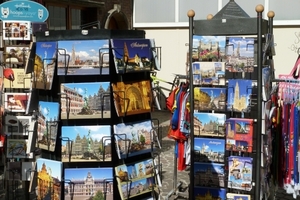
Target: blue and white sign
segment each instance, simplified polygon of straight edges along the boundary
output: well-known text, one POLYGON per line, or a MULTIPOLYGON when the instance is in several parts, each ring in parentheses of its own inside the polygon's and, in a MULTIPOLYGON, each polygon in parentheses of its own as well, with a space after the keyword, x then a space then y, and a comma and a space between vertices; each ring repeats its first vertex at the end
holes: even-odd
POLYGON ((49 15, 49 13, 47 9, 42 5, 36 2, 27 0, 11 0, 0 4, 0 20, 5 21, 5 20, 22 21, 38 22, 42 22, 46 21, 49 15))

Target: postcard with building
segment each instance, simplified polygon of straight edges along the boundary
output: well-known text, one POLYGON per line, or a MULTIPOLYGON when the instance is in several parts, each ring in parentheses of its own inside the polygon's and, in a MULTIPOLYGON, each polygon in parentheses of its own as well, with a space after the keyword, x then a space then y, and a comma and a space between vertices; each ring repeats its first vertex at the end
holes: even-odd
POLYGON ((36 161, 37 169, 36 168, 37 174, 37 189, 36 187, 37 194, 37 198, 40 199, 61 199, 62 176, 62 163, 58 161, 51 160, 42 158, 38 158, 36 161))
POLYGON ((224 164, 212 163, 195 163, 194 166, 194 184, 195 186, 214 187, 225 187, 225 171, 224 173, 225 167, 224 169, 224 164))
POLYGON ((251 153, 253 149, 253 125, 254 121, 253 119, 235 118, 230 118, 226 120, 226 150, 230 151, 243 152, 247 152, 251 153))
POLYGON ((220 163, 224 162, 225 148, 225 139, 207 138, 195 138, 194 141, 194 162, 215 162, 220 163))
POLYGON ((228 82, 228 88, 227 93, 228 91, 227 98, 227 111, 232 111, 237 112, 246 113, 250 112, 251 99, 252 91, 252 80, 236 79, 229 79, 228 82))
POLYGON ((204 36, 194 35, 193 38, 193 60, 202 61, 208 61, 212 62, 221 61, 226 58, 225 57, 226 37, 227 36, 204 36))
POLYGON ((29 127, 32 120, 32 116, 20 116, 10 115, 6 115, 4 116, 5 122, 5 130, 4 130, 6 135, 14 136, 15 135, 28 135, 29 127))
POLYGON ((111 161, 111 127, 108 125, 93 125, 91 126, 62 126, 61 132, 62 142, 62 149, 61 147, 62 155, 62 162, 94 162, 111 161))
POLYGON ((199 112, 195 112, 194 115, 194 135, 197 136, 203 136, 220 137, 224 137, 225 135, 225 126, 226 116, 225 114, 217 113, 209 113, 199 112))
POLYGON ((57 135, 59 115, 59 107, 60 109, 59 103, 55 102, 53 102, 39 101, 38 117, 37 122, 38 120, 37 141, 37 147, 46 150, 51 151, 55 151, 55 148, 57 139, 57 135))
POLYGON ((111 39, 111 43, 113 51, 114 60, 116 72, 121 74, 123 73, 127 73, 141 71, 148 71, 156 69, 160 69, 160 66, 155 65, 158 64, 158 60, 157 55, 155 51, 155 47, 153 47, 154 43, 149 39, 111 39))
POLYGON ((236 189, 241 190, 251 191, 252 187, 252 174, 253 162, 253 158, 249 157, 235 156, 230 156, 228 159, 228 166, 229 170, 228 181, 228 188, 236 189))
POLYGON ((194 199, 211 199, 222 200, 226 200, 226 189, 222 188, 203 187, 194 187, 194 199))
POLYGON ((109 168, 64 168, 64 181, 65 179, 64 189, 65 193, 64 198, 66 200, 70 200, 93 199, 97 199, 97 197, 102 197, 107 200, 113 200, 113 169, 108 167, 109 168))
POLYGON ((212 111, 210 110, 219 111, 225 111, 227 98, 226 97, 227 93, 227 89, 225 88, 219 88, 199 87, 195 87, 194 90, 194 104, 195 110, 202 111, 212 111))
POLYGON ((138 155, 151 152, 154 148, 152 143, 153 133, 152 121, 150 120, 145 120, 147 121, 143 121, 128 123, 122 123, 114 125, 114 137, 116 142, 116 146, 117 152, 119 159, 123 159, 127 157, 138 155))
POLYGON ((57 67, 58 65, 57 75, 98 75, 102 74, 106 75, 109 74, 109 39, 104 39, 102 40, 66 40, 58 41, 58 62, 57 67))
POLYGON ((228 193, 226 194, 227 200, 251 200, 251 195, 243 194, 232 193, 228 193))
POLYGON ((110 97, 110 82, 90 82, 88 83, 65 83, 61 84, 60 88, 61 94, 60 92, 61 110, 61 119, 93 119, 106 118, 110 118, 111 114, 110 97))
POLYGON ((223 62, 193 62, 193 72, 194 76, 197 75, 198 75, 198 77, 194 82, 195 85, 225 85, 225 63, 223 62))
POLYGON ((254 62, 254 38, 248 38, 232 37, 228 37, 228 42, 226 46, 226 70, 230 72, 253 72, 255 63, 254 62))

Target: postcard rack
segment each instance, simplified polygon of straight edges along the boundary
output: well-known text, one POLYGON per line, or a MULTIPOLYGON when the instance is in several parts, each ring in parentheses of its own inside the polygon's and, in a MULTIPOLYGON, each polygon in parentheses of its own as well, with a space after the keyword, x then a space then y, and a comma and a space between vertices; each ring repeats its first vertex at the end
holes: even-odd
MULTIPOLYGON (((216 195, 221 199, 227 199, 231 192, 246 196, 250 199, 261 199, 261 193, 265 193, 261 189, 262 180, 261 177, 261 163, 262 153, 261 147, 264 143, 262 129, 262 108, 263 102, 262 95, 262 78, 263 60, 263 50, 266 38, 262 36, 271 33, 272 35, 274 11, 268 13, 269 20, 262 19, 264 8, 261 4, 256 7, 257 18, 251 18, 245 14, 245 16, 241 16, 244 11, 240 10, 226 15, 226 4, 222 10, 214 16, 209 14, 206 20, 194 20, 195 13, 192 9, 187 13, 189 20, 189 51, 188 60, 190 68, 188 73, 190 83, 194 83, 193 54, 193 39, 195 36, 236 36, 241 37, 250 36, 254 37, 255 46, 257 53, 255 62, 257 66, 251 74, 247 72, 225 72, 225 80, 232 79, 242 79, 246 77, 252 79, 256 84, 252 88, 251 97, 252 97, 250 105, 251 112, 237 112, 225 110, 226 118, 247 118, 253 120, 253 145, 250 146, 254 149, 251 153, 242 150, 238 150, 234 152, 229 150, 225 151, 225 134, 223 139, 219 139, 224 142, 224 158, 223 162, 227 170, 230 162, 234 167, 235 156, 247 159, 244 163, 248 164, 249 160, 252 161, 250 165, 253 171, 252 176, 247 178, 251 180, 251 184, 242 186, 245 189, 234 189, 232 182, 226 179, 230 172, 238 179, 240 174, 233 171, 231 172, 224 170, 224 187, 216 186, 216 190, 220 193, 216 195), (248 187, 253 188, 248 190, 248 187)), ((196 195, 206 195, 204 194, 199 194, 199 190, 195 191, 195 163, 197 159, 208 159, 201 156, 201 151, 197 154, 195 147, 196 132, 197 125, 195 122, 195 104, 191 102, 190 106, 190 118, 191 154, 189 199, 197 199, 196 195)), ((194 89, 195 85, 190 84, 190 102, 194 101, 194 89)), ((230 0, 228 5, 235 4, 234 0, 230 0)), ((272 59, 272 55, 268 55, 266 59, 272 59)), ((214 195, 209 188, 210 195, 214 195)), ((221 59, 216 62, 224 62, 221 59)), ((226 124, 226 129, 228 129, 228 124, 226 124)), ((212 108, 212 113, 215 113, 212 108)))

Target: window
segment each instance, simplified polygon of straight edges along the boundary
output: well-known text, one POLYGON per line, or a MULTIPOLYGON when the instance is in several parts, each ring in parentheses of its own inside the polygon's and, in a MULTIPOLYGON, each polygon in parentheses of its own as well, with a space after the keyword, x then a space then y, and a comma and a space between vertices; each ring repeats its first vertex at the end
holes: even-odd
POLYGON ((67 26, 66 14, 66 8, 64 7, 52 6, 48 6, 49 15, 48 22, 49 30, 66 30, 67 26))
POLYGON ((71 9, 71 29, 80 29, 80 25, 82 24, 81 21, 81 10, 79 9, 71 9))

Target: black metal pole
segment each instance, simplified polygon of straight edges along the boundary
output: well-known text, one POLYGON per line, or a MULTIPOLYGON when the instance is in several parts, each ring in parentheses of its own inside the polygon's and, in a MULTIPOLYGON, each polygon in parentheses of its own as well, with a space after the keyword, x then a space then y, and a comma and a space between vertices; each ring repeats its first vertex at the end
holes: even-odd
POLYGON ((190 146, 191 152, 190 175, 189 195, 189 199, 194 199, 194 96, 193 79, 192 60, 193 40, 193 26, 194 26, 193 22, 195 14, 194 10, 189 10, 187 14, 189 18, 189 86, 190 92, 189 92, 190 112, 190 146))
POLYGON ((257 119, 256 140, 256 153, 255 172, 255 198, 253 199, 257 200, 260 199, 261 179, 260 175, 261 163, 261 147, 262 119, 262 13, 264 9, 263 5, 258 5, 256 6, 257 18, 257 66, 258 70, 257 83, 257 107, 258 105, 257 112, 257 119))

